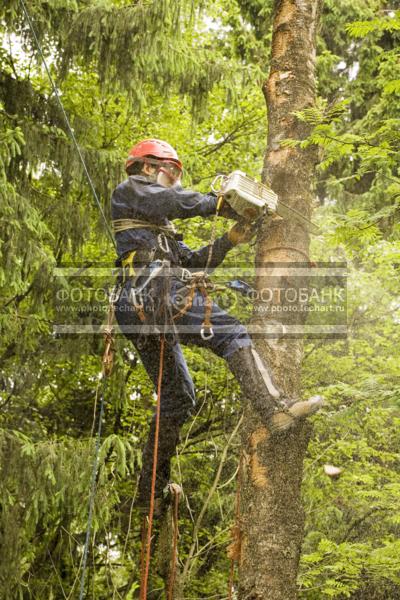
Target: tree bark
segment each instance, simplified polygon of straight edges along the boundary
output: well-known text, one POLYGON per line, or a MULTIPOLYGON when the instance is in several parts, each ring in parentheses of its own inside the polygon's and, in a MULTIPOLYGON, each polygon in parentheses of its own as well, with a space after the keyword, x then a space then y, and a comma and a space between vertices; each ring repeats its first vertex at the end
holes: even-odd
MULTIPOLYGON (((304 528, 304 513, 301 501, 302 468, 311 430, 310 423, 304 423, 282 436, 272 438, 250 408, 246 407, 242 435, 241 502, 239 569, 239 599, 244 600, 293 600, 297 598, 296 582, 304 528)), ((275 0, 270 73, 263 89, 268 108, 268 143, 263 172, 263 181, 268 183, 284 203, 294 207, 309 218, 311 213, 311 186, 316 160, 313 150, 280 146, 280 142, 286 138, 304 139, 309 134, 309 126, 294 116, 293 112, 313 106, 315 99, 315 61, 316 33, 322 0, 275 0)), ((284 305, 285 290, 300 286, 289 267, 295 263, 308 264, 309 235, 307 230, 295 222, 278 218, 267 218, 257 240, 256 266, 264 268, 257 275, 257 291, 281 288, 281 294, 275 292, 274 303, 277 307, 284 305), (278 279, 273 268, 282 265, 278 279)), ((283 334, 283 326, 278 312, 268 315, 258 312, 260 305, 256 305, 252 323, 265 331, 270 321, 274 321, 273 329, 279 336, 274 338, 261 334, 256 341, 259 352, 271 366, 277 383, 290 398, 300 396, 300 372, 303 349, 302 339, 283 334)), ((289 333, 302 324, 301 312, 285 313, 285 323, 289 333)))

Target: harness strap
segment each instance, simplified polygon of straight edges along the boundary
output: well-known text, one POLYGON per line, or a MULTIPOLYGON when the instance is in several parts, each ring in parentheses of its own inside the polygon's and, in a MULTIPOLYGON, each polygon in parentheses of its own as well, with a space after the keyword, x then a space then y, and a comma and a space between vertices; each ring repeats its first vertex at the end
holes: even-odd
POLYGON ((173 224, 171 223, 168 225, 158 225, 144 220, 125 218, 127 219, 116 219, 112 221, 112 226, 114 233, 119 233, 131 229, 150 229, 169 236, 174 237, 177 232, 173 224))
POLYGON ((193 303, 195 291, 196 289, 196 282, 193 280, 190 284, 189 289, 189 293, 186 297, 185 300, 185 304, 183 308, 176 314, 173 316, 173 320, 175 320, 183 316, 191 307, 193 303))
POLYGON ((205 306, 204 319, 201 328, 201 336, 204 340, 211 339, 214 335, 211 321, 212 307, 212 300, 208 292, 207 287, 211 287, 211 283, 207 281, 207 274, 204 272, 200 272, 192 275, 192 280, 189 289, 189 293, 185 300, 185 306, 172 318, 175 320, 183 316, 192 306, 196 289, 198 289, 204 300, 204 308, 205 306))
POLYGON ((134 309, 138 316, 140 320, 140 321, 144 323, 146 319, 145 315, 143 302, 140 301, 135 293, 133 287, 131 290, 131 295, 130 295, 134 309))
POLYGON ((134 258, 136 254, 136 251, 131 251, 127 256, 127 257, 121 260, 121 266, 123 270, 122 279, 123 283, 125 283, 126 277, 126 276, 130 277, 134 277, 135 275, 134 262, 134 258))

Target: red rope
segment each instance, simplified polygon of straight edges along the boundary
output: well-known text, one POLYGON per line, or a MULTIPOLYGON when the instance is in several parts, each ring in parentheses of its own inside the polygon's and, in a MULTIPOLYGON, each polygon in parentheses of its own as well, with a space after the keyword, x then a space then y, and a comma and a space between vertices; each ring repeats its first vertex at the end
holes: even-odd
POLYGON ((147 530, 146 550, 144 555, 145 559, 142 566, 141 575, 140 600, 147 600, 147 591, 149 571, 151 556, 151 543, 152 529, 154 510, 154 503, 156 479, 157 472, 158 450, 161 400, 161 388, 163 372, 165 338, 161 335, 160 342, 160 351, 159 370, 157 390, 156 426, 153 456, 153 463, 151 489, 150 504, 148 519, 147 530))

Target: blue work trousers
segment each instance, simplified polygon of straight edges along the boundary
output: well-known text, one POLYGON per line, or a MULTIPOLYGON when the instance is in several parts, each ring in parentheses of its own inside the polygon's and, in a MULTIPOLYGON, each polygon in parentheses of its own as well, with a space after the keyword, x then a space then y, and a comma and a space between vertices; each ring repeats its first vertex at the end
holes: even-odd
MULTIPOLYGON (((226 312, 213 302, 211 309, 211 321, 214 335, 208 339, 203 339, 200 334, 205 314, 204 299, 201 293, 196 290, 191 307, 175 321, 177 335, 166 334, 163 375, 161 390, 161 416, 174 420, 177 424, 182 425, 193 412, 195 405, 195 389, 180 344, 197 346, 210 349, 218 356, 226 359, 238 349, 253 344, 245 326, 226 312)), ((156 389, 158 380, 160 351, 160 335, 146 331, 147 314, 144 324, 140 319, 130 299, 130 284, 129 280, 122 288, 122 292, 116 304, 116 318, 122 332, 134 345, 156 389)), ((177 313, 182 306, 182 295, 185 289, 180 281, 173 280, 167 299, 169 303, 167 312, 170 316, 177 313)))

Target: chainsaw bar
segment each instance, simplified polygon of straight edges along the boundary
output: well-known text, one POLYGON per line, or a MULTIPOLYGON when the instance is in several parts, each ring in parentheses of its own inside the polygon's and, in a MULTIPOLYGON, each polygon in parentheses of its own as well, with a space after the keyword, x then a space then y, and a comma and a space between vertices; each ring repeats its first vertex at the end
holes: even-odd
POLYGON ((289 220, 292 219, 307 228, 308 231, 313 234, 316 235, 320 234, 321 232, 320 228, 296 209, 287 205, 278 199, 276 211, 277 214, 281 217, 289 220))

